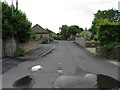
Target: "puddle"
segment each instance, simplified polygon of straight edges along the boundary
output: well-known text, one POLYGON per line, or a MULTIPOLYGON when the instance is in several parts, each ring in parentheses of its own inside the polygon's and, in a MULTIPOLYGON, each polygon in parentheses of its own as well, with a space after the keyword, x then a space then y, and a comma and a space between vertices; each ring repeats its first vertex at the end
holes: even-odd
POLYGON ((35 78, 31 75, 27 75, 29 76, 26 76, 22 78, 19 79, 13 83, 13 87, 18 88, 32 88, 32 87, 35 82, 35 78))
POLYGON ((41 65, 37 65, 33 66, 30 68, 32 72, 38 71, 39 70, 43 68, 41 65))
POLYGON ((87 72, 82 71, 80 68, 76 68, 76 70, 75 74, 71 75, 65 75, 65 74, 60 76, 57 78, 56 79, 53 84, 53 87, 56 88, 96 88, 100 89, 102 88, 102 90, 104 89, 103 88, 108 88, 103 90, 119 90, 117 89, 120 88, 120 81, 117 80, 111 77, 106 75, 98 74, 98 75, 87 72))

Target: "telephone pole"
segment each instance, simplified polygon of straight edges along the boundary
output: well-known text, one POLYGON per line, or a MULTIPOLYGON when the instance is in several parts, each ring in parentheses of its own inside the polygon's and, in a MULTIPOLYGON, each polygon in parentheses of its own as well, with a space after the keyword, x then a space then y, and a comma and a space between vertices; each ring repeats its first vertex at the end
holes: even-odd
MULTIPOLYGON (((11 39, 11 55, 12 55, 12 57, 14 57, 14 35, 13 34, 11 39)), ((12 0, 12 16, 13 16, 13 0, 12 0)), ((13 26, 12 27, 13 27, 13 26)), ((12 28, 13 29, 13 28, 12 28)))
POLYGON ((118 9, 120 13, 120 0, 118 3, 118 9))
POLYGON ((16 8, 18 11, 18 0, 16 0, 16 8))

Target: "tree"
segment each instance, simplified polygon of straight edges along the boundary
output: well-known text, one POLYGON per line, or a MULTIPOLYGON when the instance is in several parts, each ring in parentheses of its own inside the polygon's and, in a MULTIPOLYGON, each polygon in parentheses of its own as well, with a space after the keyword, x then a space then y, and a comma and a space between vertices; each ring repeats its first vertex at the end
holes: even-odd
POLYGON ((90 30, 93 34, 97 34, 99 25, 99 23, 105 21, 103 20, 107 19, 112 22, 120 22, 120 15, 119 17, 120 13, 118 10, 109 9, 111 10, 102 10, 104 11, 98 10, 99 11, 95 14, 94 15, 94 20, 92 21, 92 25, 90 29, 90 30))
POLYGON ((12 16, 12 6, 10 6, 6 3, 2 2, 2 27, 3 29, 2 34, 2 38, 5 39, 10 38, 13 34, 16 38, 16 36, 19 36, 20 41, 23 42, 24 42, 33 38, 34 35, 31 29, 31 26, 32 24, 28 19, 26 15, 26 14, 19 10, 15 9, 15 7, 13 7, 13 12, 14 12, 12 16))
POLYGON ((68 37, 68 28, 70 28, 66 25, 62 25, 62 27, 60 27, 61 31, 60 33, 61 37, 61 38, 66 40, 68 37))
POLYGON ((76 33, 79 33, 83 31, 83 29, 78 27, 77 25, 72 25, 70 26, 64 25, 63 24, 61 28, 60 26, 61 32, 61 36, 63 39, 67 39, 71 36, 69 35, 76 35, 76 33))

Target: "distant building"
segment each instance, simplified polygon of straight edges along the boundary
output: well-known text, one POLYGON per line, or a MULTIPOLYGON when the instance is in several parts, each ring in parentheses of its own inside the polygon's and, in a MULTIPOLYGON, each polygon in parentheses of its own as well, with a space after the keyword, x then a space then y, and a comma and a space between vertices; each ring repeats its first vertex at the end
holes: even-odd
POLYGON ((32 27, 33 32, 36 34, 36 40, 41 40, 41 43, 47 39, 49 42, 49 32, 47 31, 39 25, 37 23, 36 25, 32 27))
POLYGON ((120 13, 120 0, 118 3, 118 9, 120 13))

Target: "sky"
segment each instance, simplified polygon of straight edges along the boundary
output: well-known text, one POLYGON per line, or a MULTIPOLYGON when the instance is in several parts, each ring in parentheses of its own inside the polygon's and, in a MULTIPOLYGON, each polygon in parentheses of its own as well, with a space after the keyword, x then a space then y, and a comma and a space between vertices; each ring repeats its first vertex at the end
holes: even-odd
MULTIPOLYGON (((38 24, 44 28, 47 28, 57 33, 59 32, 59 27, 61 27, 63 25, 67 25, 69 26, 74 25, 78 25, 79 27, 84 29, 87 28, 89 29, 94 18, 94 14, 99 10, 101 10, 116 9, 118 10, 118 4, 119 0, 18 0, 19 4, 18 8, 22 11, 25 12, 28 18, 28 20, 32 22, 32 26, 35 26, 33 25, 38 24)), ((12 0, 7 0, 5 1, 9 3, 10 5, 12 0)), ((16 4, 16 0, 13 0, 14 4, 15 6, 16 4)), ((6 0, 2 0, 4 1, 6 0)))

